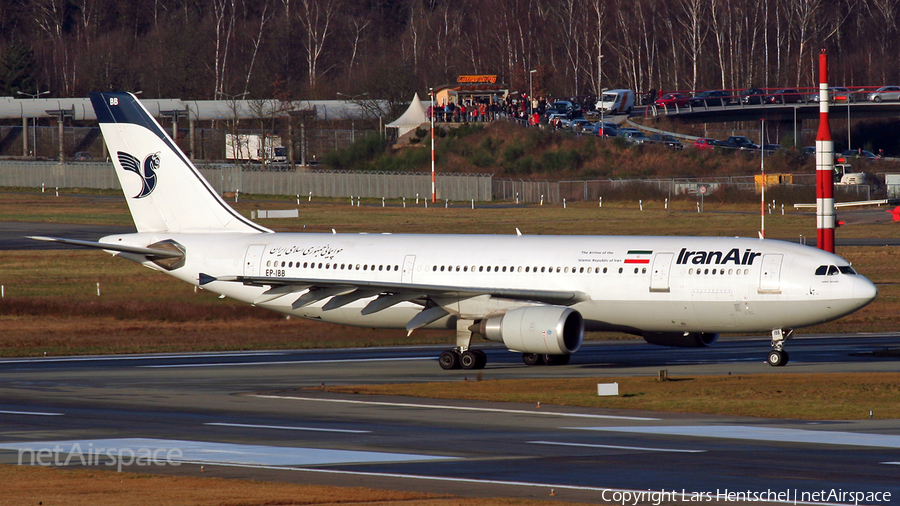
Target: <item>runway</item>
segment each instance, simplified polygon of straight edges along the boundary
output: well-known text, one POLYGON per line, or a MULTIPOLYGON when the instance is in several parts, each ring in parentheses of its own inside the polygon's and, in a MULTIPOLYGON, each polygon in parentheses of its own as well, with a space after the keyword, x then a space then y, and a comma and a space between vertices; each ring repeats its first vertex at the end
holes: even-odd
MULTIPOLYGON (((900 498, 900 423, 896 420, 813 422, 480 402, 330 394, 315 388, 327 384, 476 380, 472 371, 441 371, 436 361, 441 347, 396 348, 13 359, 0 360, 0 462, 13 463, 39 449, 83 456, 91 449, 179 451, 181 460, 159 466, 124 466, 129 471, 192 475, 216 476, 441 492, 473 497, 552 498, 590 502, 654 503, 647 490, 670 493, 669 504, 728 494, 763 494, 783 502, 848 503, 814 493, 876 492, 893 494, 887 501, 872 500, 868 504, 893 504, 900 498)), ((828 371, 898 371, 897 358, 879 351, 900 347, 900 334, 861 336, 809 336, 790 341, 791 363, 776 370, 763 363, 769 342, 760 338, 730 338, 710 349, 670 349, 632 341, 588 343, 565 367, 526 367, 516 354, 488 347, 489 366, 482 372, 484 379, 648 375, 665 368, 673 375, 823 372, 828 371)))

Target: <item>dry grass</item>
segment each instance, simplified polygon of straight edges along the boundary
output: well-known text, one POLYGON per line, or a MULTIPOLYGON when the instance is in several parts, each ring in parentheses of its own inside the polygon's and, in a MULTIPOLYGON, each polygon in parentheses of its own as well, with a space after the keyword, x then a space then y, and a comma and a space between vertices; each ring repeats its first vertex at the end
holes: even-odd
POLYGON ((671 378, 666 382, 660 382, 654 377, 536 379, 532 380, 492 380, 414 384, 368 385, 326 387, 326 391, 342 393, 410 396, 415 397, 525 403, 547 405, 580 406, 602 408, 813 420, 868 419, 870 409, 878 419, 900 419, 900 373, 868 373, 864 374, 772 374, 671 378), (619 397, 597 397, 597 383, 619 382, 619 397))
POLYGON ((336 505, 349 504, 392 506, 457 506, 531 504, 550 504, 545 502, 504 499, 465 499, 446 495, 369 489, 356 487, 336 487, 263 482, 247 480, 191 477, 187 476, 173 477, 103 471, 11 466, 0 466, 0 481, 3 485, 0 497, 0 506, 14 505, 117 506, 128 504, 152 504, 172 506, 262 506, 336 505))

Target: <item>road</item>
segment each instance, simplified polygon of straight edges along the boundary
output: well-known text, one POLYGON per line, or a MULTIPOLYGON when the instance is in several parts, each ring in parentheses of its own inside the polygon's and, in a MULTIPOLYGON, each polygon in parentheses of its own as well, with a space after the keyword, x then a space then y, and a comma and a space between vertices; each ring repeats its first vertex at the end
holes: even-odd
MULTIPOLYGON (((0 462, 17 463, 21 450, 60 447, 64 453, 90 448, 177 449, 184 455, 178 466, 128 467, 130 471, 193 475, 215 476, 440 492, 476 497, 551 498, 611 503, 628 489, 707 494, 733 492, 801 494, 822 490, 889 492, 900 499, 900 421, 888 420, 816 422, 496 403, 330 394, 315 387, 323 385, 368 383, 476 380, 471 371, 441 371, 436 362, 440 347, 397 348, 20 359, 0 360, 0 462)), ((779 370, 763 364, 769 343, 762 338, 730 338, 710 349, 669 349, 632 341, 589 342, 566 367, 526 367, 516 354, 488 347, 489 366, 481 373, 485 379, 651 375, 664 368, 672 375, 727 374, 790 374, 827 371, 899 371, 897 358, 874 353, 883 349, 900 347, 900 334, 856 336, 813 336, 790 341, 791 363, 779 370)))

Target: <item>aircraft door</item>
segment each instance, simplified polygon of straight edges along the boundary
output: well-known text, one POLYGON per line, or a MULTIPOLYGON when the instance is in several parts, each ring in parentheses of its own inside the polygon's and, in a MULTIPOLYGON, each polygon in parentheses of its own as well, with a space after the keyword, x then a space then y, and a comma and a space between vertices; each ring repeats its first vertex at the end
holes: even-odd
POLYGON ((759 293, 780 293, 780 275, 783 257, 783 254, 764 254, 761 267, 759 293))
POLYGON ((256 276, 260 275, 260 260, 265 249, 265 245, 250 245, 247 250, 244 263, 244 276, 256 276))
POLYGON ((651 292, 669 292, 669 277, 674 253, 657 253, 654 258, 651 270, 650 289, 651 292))
POLYGON ((405 256, 401 274, 401 283, 412 283, 413 279, 413 270, 416 256, 412 255, 405 256))

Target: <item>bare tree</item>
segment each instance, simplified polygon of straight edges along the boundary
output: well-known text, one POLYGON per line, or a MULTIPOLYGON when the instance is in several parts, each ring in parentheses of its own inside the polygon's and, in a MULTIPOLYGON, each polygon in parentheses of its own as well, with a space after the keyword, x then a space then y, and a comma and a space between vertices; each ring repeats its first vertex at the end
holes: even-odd
POLYGON ((315 92, 319 73, 319 62, 327 42, 333 31, 333 22, 342 4, 342 0, 299 0, 299 17, 301 25, 305 31, 304 44, 308 69, 308 81, 311 91, 315 92))

